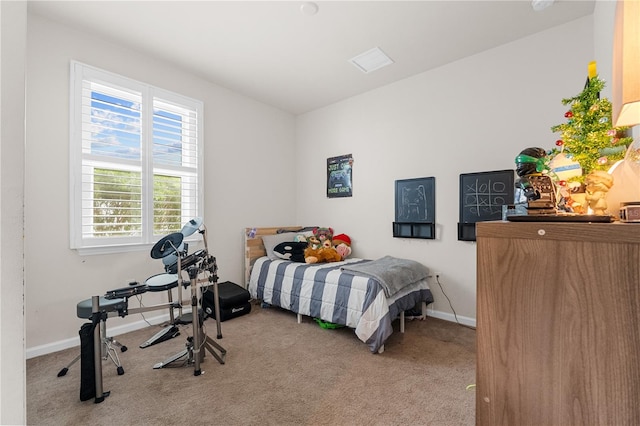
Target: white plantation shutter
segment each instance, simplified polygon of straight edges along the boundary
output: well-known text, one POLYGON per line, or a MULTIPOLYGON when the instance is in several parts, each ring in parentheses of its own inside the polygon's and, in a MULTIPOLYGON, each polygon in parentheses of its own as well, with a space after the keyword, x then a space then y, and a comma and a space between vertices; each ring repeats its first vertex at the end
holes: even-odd
POLYGON ((198 203, 198 171, 197 116, 195 111, 155 98, 153 104, 153 126, 154 130, 153 141, 154 187, 154 231, 156 235, 168 233, 175 229, 180 229, 187 220, 199 215, 194 208, 198 203), (179 198, 172 198, 169 194, 174 194, 174 191, 161 191, 173 185, 178 186, 179 198))
POLYGON ((167 234, 180 231, 184 223, 196 216, 203 217, 201 181, 202 149, 200 142, 202 103, 76 62, 71 63, 71 247, 85 252, 109 252, 149 245, 167 234))

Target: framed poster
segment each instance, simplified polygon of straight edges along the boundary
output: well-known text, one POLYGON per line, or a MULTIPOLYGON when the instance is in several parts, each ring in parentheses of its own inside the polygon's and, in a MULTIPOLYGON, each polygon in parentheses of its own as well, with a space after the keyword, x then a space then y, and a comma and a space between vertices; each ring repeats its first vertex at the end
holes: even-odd
POLYGON ((393 224, 393 237, 417 238, 435 239, 435 177, 426 177, 403 180, 397 180, 395 184, 395 221, 393 224))
POLYGON ((460 199, 459 203, 460 215, 458 226, 458 240, 465 241, 476 241, 475 228, 475 222, 498 220, 502 219, 502 206, 514 203, 515 170, 500 170, 487 172, 460 174, 460 199))
POLYGON ((352 176, 353 158, 351 154, 333 157, 327 159, 327 198, 352 197, 352 176))

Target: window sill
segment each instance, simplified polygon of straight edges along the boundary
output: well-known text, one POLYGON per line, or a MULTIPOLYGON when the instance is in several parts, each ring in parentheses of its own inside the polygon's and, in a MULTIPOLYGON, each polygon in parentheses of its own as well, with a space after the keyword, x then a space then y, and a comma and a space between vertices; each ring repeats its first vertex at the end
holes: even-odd
MULTIPOLYGON (((150 252, 155 243, 146 243, 142 244, 124 244, 116 245, 75 248, 71 249, 75 251, 81 256, 88 256, 97 255, 114 254, 136 252, 145 251, 150 252)), ((184 239, 184 243, 196 245, 200 240, 192 238, 184 239)))
POLYGON ((146 250, 150 251, 154 244, 131 244, 129 245, 123 245, 103 246, 89 247, 77 248, 73 249, 81 256, 100 255, 108 254, 123 253, 142 251, 146 250))

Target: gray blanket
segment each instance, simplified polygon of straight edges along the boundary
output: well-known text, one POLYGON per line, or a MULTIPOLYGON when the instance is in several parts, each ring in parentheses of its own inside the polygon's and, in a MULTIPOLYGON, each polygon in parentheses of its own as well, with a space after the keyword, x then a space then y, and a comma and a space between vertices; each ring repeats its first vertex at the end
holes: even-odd
POLYGON ((379 281, 383 288, 387 297, 391 296, 406 286, 428 277, 429 273, 428 268, 418 262, 412 260, 396 258, 391 256, 386 256, 376 260, 361 263, 344 265, 341 269, 347 273, 373 278, 379 281))

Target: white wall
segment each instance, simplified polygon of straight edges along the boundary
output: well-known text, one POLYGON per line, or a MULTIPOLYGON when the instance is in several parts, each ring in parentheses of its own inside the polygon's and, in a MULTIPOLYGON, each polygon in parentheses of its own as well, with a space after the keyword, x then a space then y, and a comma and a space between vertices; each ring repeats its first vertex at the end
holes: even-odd
POLYGON ((616 2, 609 0, 598 0, 595 5, 594 14, 597 18, 596 24, 594 28, 593 38, 594 42, 594 58, 597 62, 597 70, 600 78, 604 80, 606 84, 600 95, 612 99, 612 77, 613 45, 616 2))
MULTIPOLYGON (((84 33, 71 30, 37 16, 29 15, 27 53, 27 128, 25 210, 25 254, 27 355, 32 356, 78 344, 78 330, 83 321, 76 317, 76 303, 95 295, 103 295, 106 291, 126 286, 130 277, 142 282, 151 275, 164 272, 161 262, 150 258, 149 251, 107 255, 81 256, 69 248, 69 61, 73 59, 204 101, 204 157, 205 218, 210 252, 217 258, 220 279, 241 283, 243 278, 243 228, 248 226, 285 225, 295 223, 295 188, 290 165, 294 163, 294 116, 257 102, 205 81, 163 62, 84 33), (272 182, 279 182, 275 190, 272 182)), ((110 319, 109 330, 113 335, 142 324, 140 315, 130 315, 123 319, 110 319)), ((145 306, 166 301, 166 293, 146 293, 142 296, 145 306)), ((145 313, 147 319, 167 314, 166 310, 145 313)))
MULTIPOLYGON (((414 259, 441 273, 441 283, 460 320, 475 324, 476 308, 476 243, 457 241, 457 225, 459 217, 459 174, 515 168, 514 159, 523 148, 535 146, 551 149, 557 137, 549 128, 564 121, 565 108, 560 99, 575 95, 583 89, 589 63, 593 58, 593 30, 590 16, 505 45, 298 117, 297 124, 297 216, 302 225, 315 224, 332 227, 351 236, 355 256, 375 259, 386 254, 414 259), (391 229, 394 218, 394 180, 435 176, 437 240, 393 239, 391 229), (326 199, 326 158, 343 154, 353 154, 353 198, 326 199)), ((453 319, 451 308, 434 281, 431 286, 435 299, 433 309, 444 318, 453 319)))
POLYGON ((0 44, 1 48, 0 85, 1 89, 0 106, 1 129, 0 136, 0 320, 0 424, 25 424, 26 409, 25 402, 25 337, 23 304, 24 300, 24 281, 23 262, 24 254, 23 233, 24 207, 25 103, 24 95, 27 15, 25 2, 0 2, 0 44))

